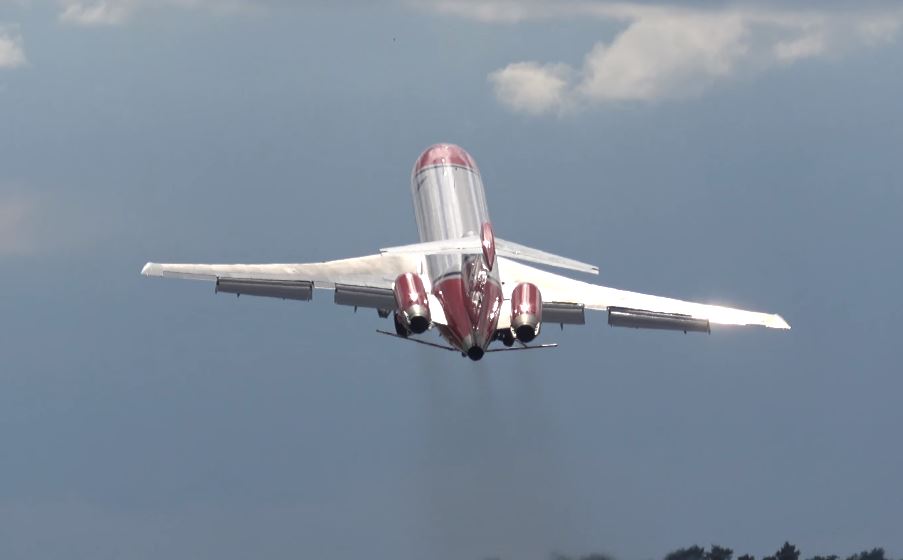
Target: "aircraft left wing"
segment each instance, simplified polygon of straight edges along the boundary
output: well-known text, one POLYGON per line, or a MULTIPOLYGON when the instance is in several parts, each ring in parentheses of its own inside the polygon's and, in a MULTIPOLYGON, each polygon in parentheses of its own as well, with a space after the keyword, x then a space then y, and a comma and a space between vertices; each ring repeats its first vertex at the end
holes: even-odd
MULTIPOLYGON (((398 275, 407 272, 415 272, 426 280, 423 270, 423 256, 414 254, 378 254, 368 256, 316 263, 294 264, 172 264, 146 263, 141 272, 144 276, 166 277, 212 281, 216 283, 216 292, 242 294, 286 299, 307 300, 312 299, 314 288, 334 290, 335 304, 391 310, 396 308, 393 291, 394 282, 398 275)), ((433 315, 435 321, 442 322, 444 318, 433 315)), ((433 307, 441 309, 438 303, 433 307)))
POLYGON ((780 315, 749 311, 714 305, 697 303, 621 290, 587 283, 525 265, 509 259, 499 258, 499 271, 506 300, 510 299, 511 292, 517 284, 526 281, 538 287, 542 296, 544 317, 551 310, 548 322, 582 323, 582 309, 608 311, 610 324, 616 326, 708 332, 710 323, 728 325, 756 325, 779 329, 790 329, 789 325, 780 315), (579 313, 575 320, 567 320, 579 313), (558 320, 553 316, 561 316, 562 320, 558 320))

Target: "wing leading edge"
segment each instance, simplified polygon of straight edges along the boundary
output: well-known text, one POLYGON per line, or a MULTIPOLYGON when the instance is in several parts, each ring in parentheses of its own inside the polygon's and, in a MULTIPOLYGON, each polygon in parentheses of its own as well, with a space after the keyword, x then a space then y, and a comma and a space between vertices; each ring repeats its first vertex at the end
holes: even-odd
MULTIPOLYGON (((415 255, 372 255, 367 256, 318 263, 286 264, 171 264, 147 263, 140 272, 146 276, 215 281, 217 292, 300 300, 312 300, 314 288, 333 290, 335 304, 390 310, 396 307, 393 291, 395 279, 401 274, 407 272, 422 273, 422 257, 415 255)), ((445 320, 440 313, 436 320, 445 320)))
MULTIPOLYGON (((700 320, 723 325, 755 325, 778 329, 790 329, 790 325, 779 315, 737 309, 721 306, 697 303, 627 291, 591 284, 528 266, 509 259, 499 258, 499 270, 506 298, 510 298, 511 291, 520 282, 529 282, 539 287, 544 302, 581 305, 588 309, 613 312, 618 315, 626 311, 635 311, 638 318, 659 314, 661 319, 688 320, 700 320)), ((632 326, 642 326, 640 321, 632 326)), ((688 330, 703 330, 700 328, 692 328, 688 330)))
POLYGON ((422 258, 418 255, 399 254, 395 255, 374 255, 316 263, 294 264, 165 264, 148 262, 140 272, 146 276, 166 277, 214 281, 220 279, 276 281, 303 281, 312 282, 315 288, 334 289, 336 285, 352 285, 392 289, 396 277, 403 272, 421 272, 422 258))

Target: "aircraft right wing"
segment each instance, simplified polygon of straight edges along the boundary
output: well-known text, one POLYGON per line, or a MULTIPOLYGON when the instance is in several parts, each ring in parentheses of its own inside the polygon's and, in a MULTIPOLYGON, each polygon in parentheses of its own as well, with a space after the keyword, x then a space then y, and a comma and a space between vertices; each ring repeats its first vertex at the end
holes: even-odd
POLYGON ((610 324, 614 326, 708 332, 710 323, 729 325, 756 325, 779 329, 790 329, 789 324, 779 315, 742 310, 721 306, 697 303, 621 290, 587 283, 525 265, 509 259, 499 258, 499 271, 506 300, 510 298, 511 292, 517 284, 526 281, 538 287, 542 296, 544 322, 583 323, 583 309, 608 311, 610 324))

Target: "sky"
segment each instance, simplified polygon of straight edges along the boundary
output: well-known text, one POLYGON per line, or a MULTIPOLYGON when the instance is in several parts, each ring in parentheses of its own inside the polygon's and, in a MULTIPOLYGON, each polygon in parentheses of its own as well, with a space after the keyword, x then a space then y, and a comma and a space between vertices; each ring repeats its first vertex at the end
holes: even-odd
POLYGON ((873 2, 736 2, 499 0, 346 2, 167 0, 0 0, 0 555, 4 558, 336 558, 535 559, 602 552, 621 560, 656 559, 681 546, 721 544, 761 558, 789 540, 809 554, 851 554, 877 545, 903 557, 900 339, 903 217, 903 48, 897 4, 873 2), (782 314, 794 330, 715 328, 710 336, 608 328, 604 313, 588 315, 585 327, 546 326, 537 342, 559 342, 558 350, 491 355, 479 363, 375 334, 392 325, 371 312, 336 306, 321 292, 309 303, 215 295, 210 284, 140 277, 144 262, 310 262, 371 254, 381 247, 416 242, 408 177, 417 154, 436 141, 462 144, 480 165, 495 231, 503 238, 596 264, 603 285, 782 314))

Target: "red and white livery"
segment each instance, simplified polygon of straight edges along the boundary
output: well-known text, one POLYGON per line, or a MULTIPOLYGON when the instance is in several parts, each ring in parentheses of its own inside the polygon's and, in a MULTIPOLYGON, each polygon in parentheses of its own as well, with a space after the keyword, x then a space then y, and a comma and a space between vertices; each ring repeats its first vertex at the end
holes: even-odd
POLYGON ((480 173, 473 158, 463 149, 451 144, 437 144, 427 149, 416 161, 412 173, 411 189, 420 243, 382 249, 375 255, 311 264, 146 264, 142 271, 143 275, 213 280, 219 292, 304 300, 311 299, 315 288, 333 290, 335 304, 376 308, 382 317, 394 317, 394 336, 457 351, 477 361, 487 352, 549 347, 555 344, 527 345, 540 335, 542 323, 583 324, 585 309, 607 311, 610 326, 708 332, 711 324, 755 325, 788 330, 789 326, 780 316, 636 293, 595 285, 526 265, 523 261, 598 275, 597 267, 497 238, 492 227, 480 173), (435 328, 448 345, 414 337, 435 328), (489 348, 497 340, 502 347, 489 348))

